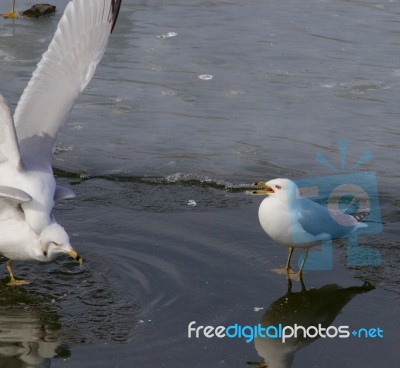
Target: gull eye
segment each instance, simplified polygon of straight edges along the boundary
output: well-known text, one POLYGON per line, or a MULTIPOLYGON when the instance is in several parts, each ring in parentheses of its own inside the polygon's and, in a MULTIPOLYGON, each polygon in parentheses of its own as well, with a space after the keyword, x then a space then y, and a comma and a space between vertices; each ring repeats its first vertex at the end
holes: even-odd
POLYGON ((281 189, 282 187, 279 185, 275 185, 276 190, 277 189, 281 189))
POLYGON ((57 246, 60 246, 60 244, 56 242, 53 241, 53 244, 57 246))

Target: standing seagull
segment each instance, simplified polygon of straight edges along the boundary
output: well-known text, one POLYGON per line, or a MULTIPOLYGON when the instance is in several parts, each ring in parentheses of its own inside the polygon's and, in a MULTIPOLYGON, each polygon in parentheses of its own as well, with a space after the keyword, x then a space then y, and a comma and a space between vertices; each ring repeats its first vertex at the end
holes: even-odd
POLYGON ((15 11, 15 0, 13 0, 12 3, 12 8, 11 12, 7 13, 2 13, 1 16, 3 16, 5 18, 10 18, 14 19, 18 18, 18 16, 16 12, 15 11))
POLYGON ((300 196, 297 185, 292 180, 279 178, 266 182, 258 182, 254 184, 262 189, 254 190, 253 194, 268 194, 268 197, 264 199, 259 208, 258 214, 261 225, 265 232, 274 240, 278 243, 289 248, 289 253, 285 268, 281 271, 290 272, 290 262, 294 248, 303 248, 304 252, 302 261, 298 276, 301 277, 303 268, 310 248, 316 245, 321 241, 343 237, 352 233, 359 229, 367 226, 366 224, 359 222, 369 215, 369 209, 363 209, 353 215, 346 214, 342 211, 329 209, 311 200, 300 196))
POLYGON ((71 246, 66 232, 56 221, 52 211, 56 201, 73 198, 75 194, 68 188, 56 185, 52 170, 53 150, 58 132, 76 101, 91 79, 104 53, 119 12, 121 0, 71 0, 67 6, 48 49, 43 55, 16 108, 13 119, 4 98, 0 96, 0 253, 9 259, 7 266, 11 279, 9 285, 18 285, 27 283, 23 280, 15 280, 12 270, 12 260, 30 261, 35 260, 46 262, 51 261, 61 254, 67 254, 82 263, 81 258, 71 246))

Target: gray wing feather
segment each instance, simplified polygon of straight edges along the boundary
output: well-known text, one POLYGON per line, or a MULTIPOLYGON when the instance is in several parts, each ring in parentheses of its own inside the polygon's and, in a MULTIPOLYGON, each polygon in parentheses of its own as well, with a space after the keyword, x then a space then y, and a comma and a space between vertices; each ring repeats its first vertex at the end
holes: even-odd
POLYGON ((54 196, 54 201, 56 202, 67 199, 72 199, 76 197, 75 193, 69 188, 64 186, 58 185, 57 184, 54 196))
POLYGON ((11 200, 18 203, 30 202, 33 198, 27 193, 26 192, 16 188, 5 186, 0 186, 0 198, 10 199, 11 200))
POLYGON ((305 231, 315 236, 325 234, 329 234, 332 239, 342 237, 354 231, 357 227, 357 220, 351 216, 339 211, 334 211, 306 198, 302 198, 298 200, 299 205, 298 220, 305 231))

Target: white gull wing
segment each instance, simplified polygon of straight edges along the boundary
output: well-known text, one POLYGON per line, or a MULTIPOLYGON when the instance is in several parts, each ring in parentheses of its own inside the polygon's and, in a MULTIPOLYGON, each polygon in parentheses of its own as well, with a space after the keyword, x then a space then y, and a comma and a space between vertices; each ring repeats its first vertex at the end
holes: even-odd
POLYGON ((0 221, 16 218, 24 219, 23 213, 19 205, 26 202, 29 202, 33 199, 30 195, 23 191, 16 188, 5 186, 0 186, 0 221))
POLYGON ((20 168, 20 156, 16 134, 13 120, 8 106, 5 100, 1 94, 0 96, 0 165, 5 162, 9 163, 11 167, 15 167, 17 172, 20 168))
POLYGON ((1 186, 0 184, 0 198, 4 198, 19 204, 26 202, 31 202, 32 198, 29 194, 22 190, 16 188, 5 186, 1 186))
POLYGON ((114 27, 122 0, 72 0, 67 6, 48 49, 43 55, 15 110, 14 119, 22 160, 27 168, 35 168, 51 170, 53 151, 57 134, 79 96, 90 81, 105 51, 110 33, 114 27))
POLYGON ((72 199, 76 197, 75 193, 69 188, 57 184, 54 196, 54 201, 57 202, 67 199, 72 199))

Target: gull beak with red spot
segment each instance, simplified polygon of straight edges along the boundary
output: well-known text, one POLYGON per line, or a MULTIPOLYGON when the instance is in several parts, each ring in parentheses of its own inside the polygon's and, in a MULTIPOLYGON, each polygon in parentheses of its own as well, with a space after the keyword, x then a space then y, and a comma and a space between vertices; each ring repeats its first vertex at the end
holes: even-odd
POLYGON ((81 264, 83 263, 83 258, 79 256, 79 254, 73 249, 71 250, 67 253, 70 257, 71 257, 77 261, 81 264))
POLYGON ((268 186, 266 182, 257 182, 252 185, 255 186, 259 187, 259 189, 253 191, 252 194, 261 195, 266 195, 270 194, 275 193, 274 189, 272 187, 268 186))

